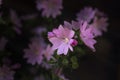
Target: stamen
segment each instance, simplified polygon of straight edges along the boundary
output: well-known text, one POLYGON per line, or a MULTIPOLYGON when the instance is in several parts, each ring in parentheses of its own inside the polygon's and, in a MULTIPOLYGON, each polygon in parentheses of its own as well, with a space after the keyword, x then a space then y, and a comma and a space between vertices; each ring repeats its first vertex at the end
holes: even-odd
POLYGON ((70 39, 66 38, 64 39, 65 43, 68 43, 70 41, 68 40, 70 39))

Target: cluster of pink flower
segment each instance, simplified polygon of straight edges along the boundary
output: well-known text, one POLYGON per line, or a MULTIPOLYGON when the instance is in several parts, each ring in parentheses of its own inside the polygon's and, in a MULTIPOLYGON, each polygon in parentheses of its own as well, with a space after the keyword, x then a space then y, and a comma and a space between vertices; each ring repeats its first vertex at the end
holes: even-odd
MULTIPOLYGON (((106 31, 107 29, 107 24, 108 26, 107 19, 104 14, 102 14, 97 10, 92 10, 92 8, 88 8, 90 7, 86 8, 81 11, 77 15, 77 21, 72 21, 71 25, 69 22, 65 21, 64 20, 64 25, 61 25, 57 28, 59 29, 53 29, 53 31, 52 32, 48 32, 48 37, 49 41, 54 45, 52 46, 51 50, 49 46, 46 50, 48 50, 44 53, 43 52, 41 48, 45 48, 40 44, 38 43, 42 42, 40 40, 37 44, 37 41, 34 41, 30 46, 29 44, 30 50, 25 50, 26 55, 25 56, 29 57, 35 61, 35 59, 37 63, 37 61, 37 60, 41 62, 38 62, 39 63, 41 63, 42 58, 41 56, 42 56, 43 53, 44 55, 47 59, 48 60, 50 60, 51 56, 52 54, 53 56, 53 51, 57 49, 57 53, 58 55, 62 54, 67 55, 69 48, 72 52, 73 50, 73 46, 76 46, 78 42, 77 41, 75 38, 76 35, 78 39, 80 37, 80 38, 84 43, 87 46, 91 49, 93 50, 91 51, 95 51, 94 45, 96 42, 95 37, 100 36, 102 35, 102 31, 106 31), (79 32, 79 37, 76 34, 75 36, 75 32, 78 30, 79 32), (35 55, 37 55, 37 58, 36 57, 32 55, 32 53, 35 53, 35 55), (81 16, 84 14, 85 17, 81 16), (39 54, 40 56, 38 56, 38 52, 39 54), (93 22, 90 21, 94 20, 93 21, 93 22), (30 55, 31 52, 31 56, 30 55), (40 57, 41 57, 40 59, 39 57, 40 57), (33 57, 35 58, 32 58, 33 57), (36 53, 37 52, 37 54, 36 53)), ((35 62, 34 62, 30 60, 31 61, 27 61, 32 63, 32 64, 36 63, 35 62)), ((40 30, 39 34, 41 32, 40 30)))
MULTIPOLYGON (((30 49, 24 49, 25 54, 24 57, 25 58, 29 59, 27 60, 29 64, 30 63, 33 65, 35 65, 35 63, 44 65, 45 63, 43 61, 44 57, 48 62, 52 57, 53 53, 53 51, 50 45, 46 45, 44 41, 43 41, 41 37, 41 39, 37 38, 33 38, 32 41, 32 42, 29 46, 30 49)), ((46 67, 48 66, 50 65, 46 65, 46 67)))
MULTIPOLYGON (((82 40, 85 44, 87 46, 94 51, 95 51, 94 45, 96 42, 95 37, 100 36, 102 35, 102 31, 106 31, 107 29, 107 24, 108 26, 107 19, 104 15, 104 14, 101 13, 97 10, 92 10, 92 8, 86 8, 81 11, 81 12, 77 14, 77 21, 72 21, 71 25, 69 22, 65 21, 64 22, 64 26, 60 25, 58 29, 53 29, 53 31, 48 33, 48 37, 49 41, 53 44, 52 48, 55 50, 56 49, 58 49, 57 54, 65 54, 65 56, 68 52, 68 48, 69 49, 72 51, 73 51, 72 44, 76 42, 77 43, 78 42, 74 39, 72 39, 76 36, 82 40), (75 34, 76 30, 80 31, 79 32, 79 37, 76 35, 75 34), (93 19, 93 23, 92 21, 93 19)), ((76 45, 78 44, 74 44, 76 45)))
MULTIPOLYGON (((102 35, 104 30, 106 33, 108 24, 107 21, 108 20, 105 14, 100 12, 99 10, 91 8, 92 7, 85 7, 84 9, 79 12, 76 16, 77 16, 76 20, 72 20, 71 22, 66 21, 65 20, 63 25, 61 24, 56 28, 52 27, 55 28, 50 32, 48 32, 47 28, 41 26, 36 28, 33 30, 32 31, 36 36, 31 40, 29 46, 28 44, 28 48, 26 48, 23 50, 24 52, 23 56, 25 60, 26 58, 27 63, 29 63, 33 65, 38 64, 36 65, 40 65, 43 67, 47 69, 51 69, 52 68, 52 64, 48 63, 52 60, 55 61, 57 61, 56 54, 57 52, 57 56, 62 56, 60 55, 64 54, 64 56, 68 55, 70 50, 71 51, 74 52, 74 47, 79 47, 77 48, 81 47, 77 45, 85 45, 90 48, 93 52, 97 50, 95 49, 94 45, 98 42, 94 39, 97 37, 102 35), (48 33, 46 37, 44 38, 42 34, 43 32, 48 33), (47 43, 51 42, 50 43, 50 44, 47 43), (49 39, 47 40, 44 39, 49 39), (47 41, 49 42, 44 42, 47 41), (52 46, 51 44, 52 42, 52 46)), ((63 9, 62 2, 62 0, 36 0, 36 7, 38 11, 41 11, 41 15, 42 17, 52 18, 56 19, 57 16, 61 14, 61 10, 63 9)), ((10 9, 10 15, 9 15, 11 20, 13 31, 14 29, 16 33, 20 35, 22 34, 22 31, 21 31, 23 24, 22 25, 22 20, 24 21, 28 19, 33 18, 38 16, 38 14, 36 13, 32 15, 22 16, 23 17, 18 17, 17 13, 12 9, 10 9)), ((14 69, 16 69, 20 66, 18 65, 14 65, 9 67, 9 65, 2 65, 4 66, 0 67, 0 80, 13 80, 13 79, 14 73, 15 75, 14 69)), ((5 46, 8 41, 8 40, 3 37, 0 40, 0 51, 4 50, 5 46)), ((60 72, 60 74, 57 74, 60 78, 64 80, 69 80, 65 78, 63 74, 58 70, 58 72, 60 72)), ((42 80, 46 80, 42 78, 44 77, 42 76, 40 77, 36 77, 35 80, 41 79, 42 80)), ((0 0, 0 5, 2 4, 2 0, 0 0)), ((1 12, 0 14, 2 15, 1 12)), ((49 25, 52 26, 54 25, 49 25)), ((54 65, 56 65, 55 63, 54 65)), ((53 70, 55 70, 54 68, 53 70)))
MULTIPOLYGON (((48 62, 51 58, 54 58, 53 55, 55 51, 56 50, 57 50, 57 54, 60 55, 62 54, 67 55, 70 48, 70 51, 74 51, 73 48, 74 47, 78 45, 76 44, 79 44, 77 40, 80 40, 94 52, 95 50, 94 46, 97 41, 94 38, 98 36, 101 36, 103 32, 107 30, 107 24, 108 26, 107 19, 104 14, 99 12, 96 8, 96 10, 92 10, 94 9, 88 7, 84 9, 77 14, 77 21, 73 21, 70 23, 66 21, 64 21, 64 25, 59 25, 58 30, 57 28, 53 29, 53 31, 52 32, 48 32, 48 38, 51 43, 52 43, 52 47, 49 46, 51 45, 46 46, 45 41, 44 43, 41 38, 41 42, 40 39, 36 41, 37 40, 33 40, 32 42, 29 46, 30 49, 24 49, 25 53, 24 57, 27 58, 28 58, 28 63, 30 63, 34 65, 36 63, 43 65, 43 60, 45 57, 48 62), (76 32, 79 32, 79 35, 76 35, 76 32), (84 15, 85 17, 81 16, 84 15), (76 39, 79 38, 81 39, 76 39)), ((42 31, 46 31, 46 30, 42 28, 38 29, 37 27, 37 34, 40 33, 42 33, 42 31)), ((46 67, 51 66, 47 64, 46 67)))
POLYGON ((14 76, 15 72, 14 70, 19 69, 21 66, 19 63, 11 65, 11 61, 7 58, 4 58, 3 60, 3 64, 0 68, 0 80, 14 80, 14 76))
POLYGON ((53 18, 57 18, 55 17, 61 14, 61 11, 60 11, 62 8, 62 0, 37 0, 36 3, 37 5, 36 6, 38 10, 42 10, 42 16, 50 17, 51 15, 53 18))

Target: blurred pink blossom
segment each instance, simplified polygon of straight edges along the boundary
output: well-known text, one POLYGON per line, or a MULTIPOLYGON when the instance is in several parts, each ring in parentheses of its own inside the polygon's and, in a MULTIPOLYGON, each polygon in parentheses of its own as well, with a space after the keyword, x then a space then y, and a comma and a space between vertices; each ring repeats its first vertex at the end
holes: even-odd
POLYGON ((78 30, 80 27, 80 23, 75 21, 73 21, 70 23, 66 21, 64 21, 64 25, 63 26, 68 28, 71 29, 78 30))
POLYGON ((24 49, 25 55, 24 53, 24 58, 27 58, 27 62, 33 64, 31 65, 35 65, 37 62, 37 64, 41 64, 43 59, 43 51, 45 47, 44 46, 44 42, 42 42, 42 39, 33 39, 31 44, 29 44, 29 48, 28 49, 24 49))
POLYGON ((47 61, 49 61, 53 56, 54 51, 50 45, 48 45, 46 49, 45 49, 43 53, 47 61))
POLYGON ((15 71, 14 71, 9 67, 5 65, 4 65, 0 67, 0 80, 14 80, 14 77, 15 71))
POLYGON ((92 32, 92 28, 90 27, 89 26, 87 22, 84 22, 82 26, 80 28, 80 37, 85 44, 87 46, 94 51, 95 51, 94 45, 96 42, 96 40, 94 40, 94 36, 92 32))
POLYGON ((20 30, 22 26, 21 20, 20 19, 15 11, 11 9, 10 12, 10 16, 11 20, 14 25, 13 26, 13 31, 14 29, 17 34, 21 34, 21 30, 20 30))
POLYGON ((80 23, 80 21, 85 21, 90 24, 91 29, 92 27, 92 32, 94 35, 95 36, 101 36, 102 35, 102 31, 107 31, 107 25, 108 27, 107 18, 106 19, 105 14, 101 12, 97 9, 93 9, 90 7, 85 7, 84 9, 80 11, 77 15, 77 19, 80 23))
POLYGON ((5 64, 6 66, 9 66, 11 69, 19 69, 21 67, 21 64, 20 63, 12 64, 12 61, 8 57, 5 57, 2 59, 2 63, 5 64), (12 65, 11 64, 12 64, 12 65))
POLYGON ((52 32, 48 32, 48 38, 56 37, 56 35, 52 32))
POLYGON ((56 18, 56 16, 60 15, 61 14, 62 4, 62 0, 37 0, 36 2, 36 6, 38 10, 42 10, 42 16, 46 16, 47 18, 51 16, 51 17, 56 18))
POLYGON ((95 16, 93 23, 91 25, 93 34, 96 36, 101 36, 102 35, 102 31, 105 31, 106 33, 108 24, 107 21, 108 19, 104 17, 99 18, 99 19, 96 17, 95 16))
POLYGON ((81 22, 82 21, 87 21, 88 23, 94 18, 95 14, 96 11, 94 10, 90 7, 86 7, 78 13, 77 14, 77 20, 81 22))
POLYGON ((12 23, 18 27, 22 27, 22 24, 20 19, 15 11, 11 9, 10 11, 10 15, 12 23))

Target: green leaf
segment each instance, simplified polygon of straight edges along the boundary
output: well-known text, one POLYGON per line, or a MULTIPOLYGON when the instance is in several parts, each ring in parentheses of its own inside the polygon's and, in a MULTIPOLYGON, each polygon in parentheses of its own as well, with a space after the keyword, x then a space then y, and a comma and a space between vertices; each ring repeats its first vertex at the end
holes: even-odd
POLYGON ((71 60, 72 63, 77 62, 77 60, 76 56, 72 56, 70 60, 71 60))
POLYGON ((72 68, 75 69, 79 67, 78 61, 76 56, 72 56, 71 59, 72 64, 72 68))
POLYGON ((72 67, 73 69, 77 69, 79 66, 80 65, 76 62, 77 63, 72 63, 72 67))
POLYGON ((66 66, 67 64, 68 66, 69 61, 67 59, 63 59, 62 64, 66 66))
POLYGON ((6 24, 6 22, 0 18, 0 24, 6 24))

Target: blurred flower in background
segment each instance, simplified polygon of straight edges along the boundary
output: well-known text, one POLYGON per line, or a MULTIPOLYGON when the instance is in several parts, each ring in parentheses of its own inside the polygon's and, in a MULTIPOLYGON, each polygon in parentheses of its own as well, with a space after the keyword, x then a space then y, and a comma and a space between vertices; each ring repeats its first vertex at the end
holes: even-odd
POLYGON ((21 34, 21 30, 22 24, 20 18, 18 18, 17 13, 13 10, 11 8, 10 13, 10 17, 13 24, 13 31, 14 29, 17 34, 21 34))
POLYGON ((45 43, 41 40, 43 39, 38 38, 34 38, 36 39, 33 39, 31 44, 29 44, 29 48, 28 49, 24 49, 25 55, 24 53, 24 58, 27 58, 27 62, 33 64, 31 65, 35 65, 37 62, 37 64, 41 64, 43 59, 43 51, 45 47, 45 43))
POLYGON ((94 40, 94 36, 92 32, 92 28, 90 27, 89 26, 87 22, 84 22, 82 26, 80 28, 80 36, 82 40, 85 44, 86 45, 94 51, 95 51, 94 45, 96 42, 96 40, 94 40))
POLYGON ((87 21, 88 23, 94 18, 95 14, 95 10, 94 10, 90 7, 86 7, 78 13, 77 14, 77 19, 79 22, 83 21, 87 21))
POLYGON ((95 17, 93 22, 90 26, 92 27, 92 32, 93 32, 95 36, 101 36, 102 35, 102 31, 106 32, 107 30, 108 23, 107 22, 108 19, 104 17, 103 17, 99 19, 96 17, 95 17))
POLYGON ((9 67, 5 65, 1 66, 3 67, 0 67, 0 80, 14 80, 14 76, 15 72, 9 67))
POLYGON ((51 17, 56 18, 56 16, 60 15, 61 13, 61 9, 63 8, 62 5, 62 0, 36 0, 36 6, 38 10, 42 10, 42 14, 43 18, 44 16, 48 18, 51 16, 51 17))

